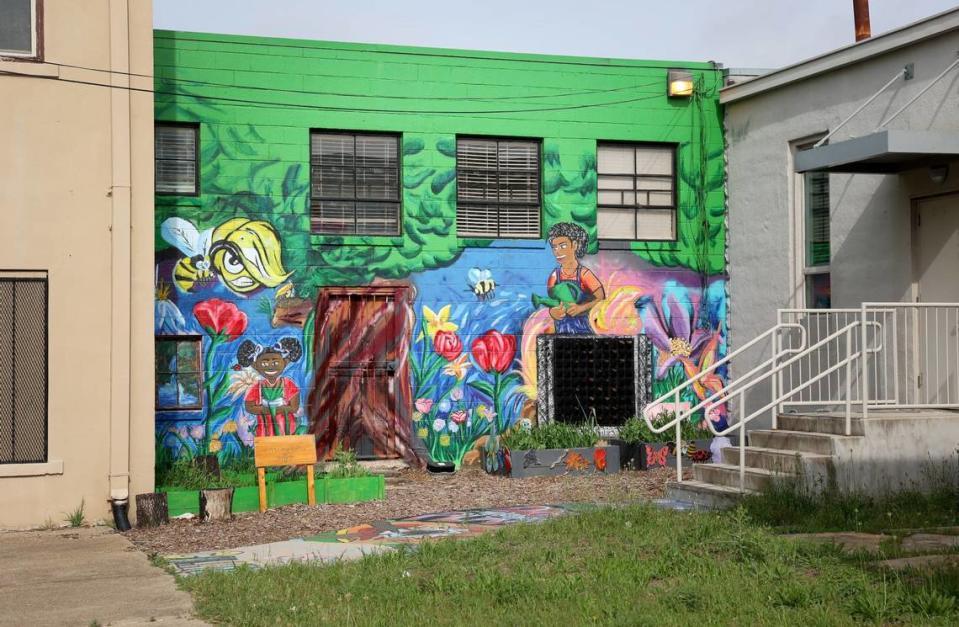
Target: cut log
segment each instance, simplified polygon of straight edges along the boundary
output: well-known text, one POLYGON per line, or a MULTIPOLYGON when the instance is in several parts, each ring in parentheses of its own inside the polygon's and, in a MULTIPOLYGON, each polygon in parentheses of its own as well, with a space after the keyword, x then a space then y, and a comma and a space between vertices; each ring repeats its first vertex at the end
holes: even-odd
POLYGON ((234 492, 234 488, 220 488, 218 489, 200 490, 200 520, 225 520, 232 518, 232 503, 234 492))
POLYGON ((146 527, 155 527, 168 523, 168 502, 166 493, 148 493, 136 495, 136 512, 137 526, 141 528, 146 527))

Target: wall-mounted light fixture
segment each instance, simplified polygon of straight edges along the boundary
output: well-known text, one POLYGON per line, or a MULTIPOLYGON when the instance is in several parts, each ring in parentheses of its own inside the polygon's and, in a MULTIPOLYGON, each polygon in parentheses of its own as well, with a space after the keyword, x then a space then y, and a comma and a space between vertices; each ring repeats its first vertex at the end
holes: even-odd
POLYGON ((932 165, 928 169, 930 179, 935 183, 939 185, 943 184, 946 180, 949 174, 949 164, 932 165))
POLYGON ((668 97, 691 97, 694 91, 694 82, 692 73, 686 70, 670 69, 667 74, 668 92, 668 97))

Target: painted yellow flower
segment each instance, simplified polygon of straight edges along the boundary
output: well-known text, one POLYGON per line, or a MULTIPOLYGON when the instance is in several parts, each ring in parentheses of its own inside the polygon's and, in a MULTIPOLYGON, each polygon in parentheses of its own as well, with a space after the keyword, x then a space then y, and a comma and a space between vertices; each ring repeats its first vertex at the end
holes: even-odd
POLYGON ((231 420, 223 424, 222 430, 223 433, 236 433, 237 429, 237 425, 235 421, 231 420))
POLYGON ((451 305, 447 304, 440 309, 439 312, 433 312, 428 306, 423 306, 423 317, 426 322, 427 332, 431 339, 435 336, 438 331, 447 331, 454 332, 458 329, 458 325, 448 320, 451 312, 451 305))
POLYGON ((423 427, 422 427, 417 430, 417 433, 418 437, 425 439, 428 435, 429 432, 427 428, 423 427))
POLYGON ((450 436, 446 434, 444 434, 439 437, 439 441, 440 445, 444 447, 448 447, 450 444, 450 436))
POLYGON ((213 438, 210 443, 209 448, 210 452, 213 453, 219 452, 222 448, 222 444, 219 439, 213 438))
POLYGON ((451 362, 448 363, 443 369, 444 374, 455 377, 457 380, 461 380, 466 376, 466 371, 471 365, 465 352, 457 358, 451 362))
POLYGON ((477 416, 484 418, 491 423, 497 414, 485 405, 481 404, 476 406, 475 412, 477 416))
POLYGON ((422 420, 423 416, 423 413, 419 411, 414 411, 412 415, 412 419, 414 422, 418 422, 422 420))

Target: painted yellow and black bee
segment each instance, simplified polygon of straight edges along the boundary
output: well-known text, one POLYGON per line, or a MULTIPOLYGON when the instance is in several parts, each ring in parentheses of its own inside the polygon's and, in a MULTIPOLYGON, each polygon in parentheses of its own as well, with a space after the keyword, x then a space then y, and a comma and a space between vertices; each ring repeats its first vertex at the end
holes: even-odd
POLYGON ((275 287, 283 283, 292 274, 285 271, 282 264, 280 239, 274 227, 265 221, 234 218, 225 222, 214 229, 198 230, 194 224, 181 218, 175 217, 165 220, 161 226, 161 236, 185 256, 178 261, 173 271, 174 281, 178 288, 184 292, 199 289, 212 283, 218 278, 228 289, 238 294, 246 294, 263 287, 275 287))
POLYGON ((496 284, 489 269, 474 268, 469 269, 467 276, 469 288, 476 295, 477 299, 482 301, 489 300, 495 297, 496 284))

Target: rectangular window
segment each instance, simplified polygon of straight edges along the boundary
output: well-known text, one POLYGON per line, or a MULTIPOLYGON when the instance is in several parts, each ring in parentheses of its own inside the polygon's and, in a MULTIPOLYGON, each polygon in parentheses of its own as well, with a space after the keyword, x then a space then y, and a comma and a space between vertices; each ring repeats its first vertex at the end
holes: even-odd
POLYGON ((202 346, 200 336, 163 336, 155 338, 155 360, 156 410, 193 410, 202 408, 202 346))
POLYGON ((609 143, 599 145, 597 151, 597 223, 599 239, 618 240, 674 240, 676 236, 675 226, 676 220, 675 145, 609 143))
POLYGON ((830 209, 829 174, 822 172, 807 172, 802 174, 804 225, 804 289, 807 308, 831 308, 830 264, 830 209))
POLYGON ((509 139, 457 138, 457 235, 461 237, 506 238, 540 238, 540 145, 538 141, 509 139))
POLYGON ((0 368, 0 427, 0 464, 23 463, 42 463, 47 461, 48 426, 47 419, 47 375, 48 371, 47 316, 48 286, 46 277, 13 277, 0 274, 0 346, 4 354, 4 366, 0 368))
POLYGON ((0 0, 0 56, 19 57, 31 59, 39 59, 40 55, 39 46, 40 35, 38 26, 40 22, 38 14, 39 9, 38 0, 0 0))
POLYGON ((198 155, 198 125, 163 123, 157 122, 155 126, 155 190, 157 194, 186 195, 193 196, 199 194, 197 173, 198 155))
POLYGON ((362 134, 331 132, 312 132, 311 137, 311 232, 319 234, 331 234, 400 235, 400 187, 399 136, 394 134, 362 134))

